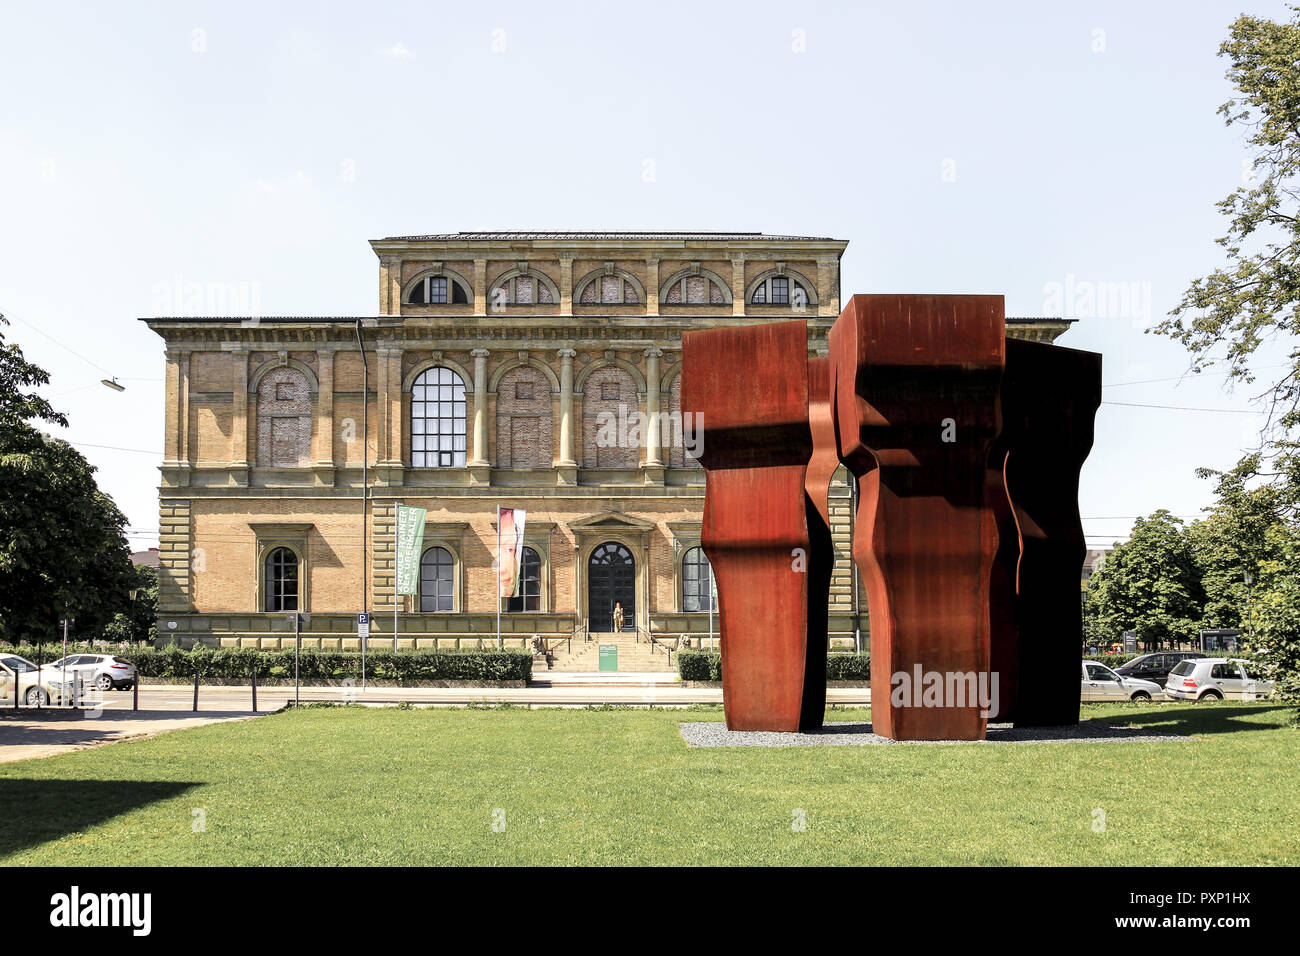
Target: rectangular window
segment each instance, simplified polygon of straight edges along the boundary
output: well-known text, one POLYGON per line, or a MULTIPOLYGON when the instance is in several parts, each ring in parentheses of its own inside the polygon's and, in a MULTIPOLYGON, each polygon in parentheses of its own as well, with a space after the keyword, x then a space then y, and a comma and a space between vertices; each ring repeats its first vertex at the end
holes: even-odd
POLYGON ((429 291, 429 304, 447 304, 447 279, 444 277, 434 277, 429 280, 430 284, 429 291))
POLYGON ((789 282, 788 278, 782 277, 773 277, 771 281, 772 296, 771 300, 773 304, 788 304, 789 300, 789 282))

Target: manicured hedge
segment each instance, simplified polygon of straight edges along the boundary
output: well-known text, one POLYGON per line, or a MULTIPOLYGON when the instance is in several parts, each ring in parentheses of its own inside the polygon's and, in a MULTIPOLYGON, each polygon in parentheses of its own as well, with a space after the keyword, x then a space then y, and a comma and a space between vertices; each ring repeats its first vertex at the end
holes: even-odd
MULTIPOLYGON (((721 681, 721 655, 699 650, 681 650, 675 653, 679 676, 686 681, 721 681)), ((870 659, 868 654, 830 653, 827 659, 827 680, 869 681, 870 673, 870 659)))
MULTIPOLYGON (((203 679, 247 680, 254 667, 260 678, 293 678, 295 656, 292 650, 262 650, 251 648, 211 648, 201 644, 189 651, 173 644, 160 649, 138 646, 122 653, 114 649, 99 651, 88 645, 69 647, 69 653, 114 653, 134 663, 141 677, 191 681, 196 673, 203 679)), ((523 651, 397 651, 376 649, 366 654, 366 679, 405 682, 427 680, 528 681, 532 671, 532 655, 523 651)), ((304 649, 299 660, 299 677, 304 681, 361 679, 361 653, 304 649)), ((32 659, 36 649, 26 645, 7 649, 32 659)), ((45 661, 54 660, 62 645, 46 645, 45 661)))

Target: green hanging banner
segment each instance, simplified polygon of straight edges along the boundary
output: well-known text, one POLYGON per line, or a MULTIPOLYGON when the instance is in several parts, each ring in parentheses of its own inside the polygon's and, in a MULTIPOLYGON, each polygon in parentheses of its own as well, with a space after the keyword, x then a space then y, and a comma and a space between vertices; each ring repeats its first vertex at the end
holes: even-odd
POLYGON ((413 595, 417 593, 420 560, 426 519, 426 509, 398 504, 396 512, 396 594, 413 595))

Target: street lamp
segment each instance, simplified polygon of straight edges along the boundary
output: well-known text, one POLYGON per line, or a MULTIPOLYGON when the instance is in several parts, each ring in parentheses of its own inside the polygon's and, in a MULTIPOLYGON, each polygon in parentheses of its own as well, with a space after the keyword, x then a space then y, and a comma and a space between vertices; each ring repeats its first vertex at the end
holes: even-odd
POLYGON ((101 384, 109 388, 119 392, 124 392, 126 387, 117 381, 116 377, 101 379, 101 384))

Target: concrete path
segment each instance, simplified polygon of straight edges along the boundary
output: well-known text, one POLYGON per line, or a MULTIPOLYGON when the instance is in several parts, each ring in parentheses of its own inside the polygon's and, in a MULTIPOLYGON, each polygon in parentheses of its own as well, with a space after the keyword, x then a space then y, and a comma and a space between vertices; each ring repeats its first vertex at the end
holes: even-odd
POLYGON ((106 708, 95 718, 92 711, 46 711, 38 715, 24 709, 21 719, 6 715, 0 718, 0 763, 50 756, 129 739, 150 737, 164 732, 226 721, 251 718, 252 714, 236 711, 215 711, 199 714, 170 710, 113 711, 106 708))

